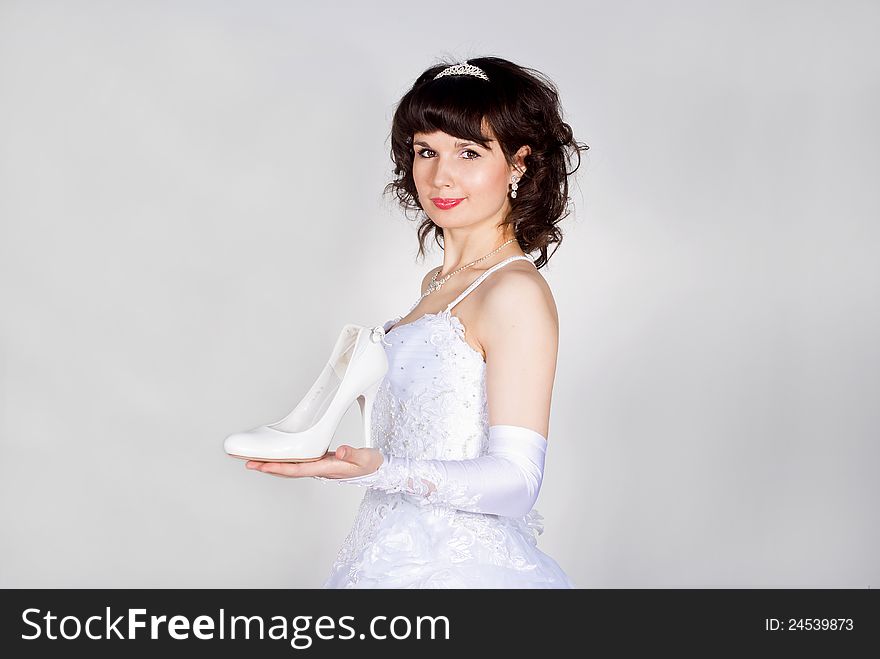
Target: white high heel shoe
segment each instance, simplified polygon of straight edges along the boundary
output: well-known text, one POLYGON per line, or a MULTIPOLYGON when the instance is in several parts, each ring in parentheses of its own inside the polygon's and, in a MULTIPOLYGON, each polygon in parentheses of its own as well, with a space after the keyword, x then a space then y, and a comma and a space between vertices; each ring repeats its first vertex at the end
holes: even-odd
POLYGON ((364 446, 371 446, 371 421, 373 405, 378 388, 388 369, 387 357, 383 345, 385 333, 383 326, 367 327, 347 323, 341 331, 328 361, 318 378, 304 397, 288 415, 276 422, 229 435, 224 442, 224 450, 232 457, 251 460, 283 462, 305 462, 319 460, 326 454, 341 419, 354 400, 358 401, 362 414, 365 439, 364 446))

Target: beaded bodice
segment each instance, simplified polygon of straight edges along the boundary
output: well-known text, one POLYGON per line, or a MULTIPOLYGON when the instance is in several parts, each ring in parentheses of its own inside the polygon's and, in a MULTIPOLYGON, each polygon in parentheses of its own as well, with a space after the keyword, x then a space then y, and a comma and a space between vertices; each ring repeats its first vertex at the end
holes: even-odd
MULTIPOLYGON (((530 260, 523 256, 515 256, 504 260, 486 271, 442 311, 423 315, 410 323, 394 326, 403 316, 399 316, 384 323, 386 352, 389 366, 386 376, 381 383, 374 403, 371 445, 392 455, 416 458, 457 460, 479 457, 487 452, 489 426, 486 389, 486 364, 480 354, 464 340, 465 329, 459 318, 451 312, 453 307, 482 282, 490 273, 516 259, 530 260)), ((417 306, 418 300, 407 313, 417 306)))
POLYGON ((463 340, 464 330, 460 320, 449 312, 443 311, 436 314, 427 314, 414 321, 395 328, 386 335, 386 352, 389 366, 388 371, 378 390, 373 410, 373 430, 372 445, 389 454, 416 458, 457 459, 475 458, 483 454, 488 438, 488 414, 485 387, 485 365, 481 355, 463 340))

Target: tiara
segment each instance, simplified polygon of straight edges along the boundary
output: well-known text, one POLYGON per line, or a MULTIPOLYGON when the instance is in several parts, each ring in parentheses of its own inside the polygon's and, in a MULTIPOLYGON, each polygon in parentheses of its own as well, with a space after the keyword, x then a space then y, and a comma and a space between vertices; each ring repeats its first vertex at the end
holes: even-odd
POLYGON ((483 70, 476 66, 464 62, 449 66, 444 69, 436 75, 435 74, 434 80, 440 77, 448 75, 472 75, 483 79, 489 82, 489 78, 483 70))

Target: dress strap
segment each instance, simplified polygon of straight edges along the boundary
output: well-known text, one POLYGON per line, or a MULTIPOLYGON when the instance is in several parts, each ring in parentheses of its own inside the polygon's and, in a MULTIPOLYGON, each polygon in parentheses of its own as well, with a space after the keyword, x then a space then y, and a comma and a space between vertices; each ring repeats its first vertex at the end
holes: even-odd
POLYGON ((485 271, 473 282, 452 302, 447 306, 446 311, 449 311, 479 285, 487 277, 493 272, 513 261, 523 259, 532 262, 526 255, 514 255, 496 264, 485 271))

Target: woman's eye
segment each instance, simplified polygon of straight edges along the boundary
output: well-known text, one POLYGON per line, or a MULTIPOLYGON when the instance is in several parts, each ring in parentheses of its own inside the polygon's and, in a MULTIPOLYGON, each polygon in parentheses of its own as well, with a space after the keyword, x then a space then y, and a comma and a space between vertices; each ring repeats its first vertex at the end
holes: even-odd
MULTIPOLYGON (((481 157, 480 154, 473 150, 467 149, 461 153, 468 153, 473 154, 473 157, 464 158, 472 160, 481 157)), ((429 149, 422 149, 416 152, 422 157, 430 157, 424 155, 427 152, 433 153, 433 151, 429 149)))

